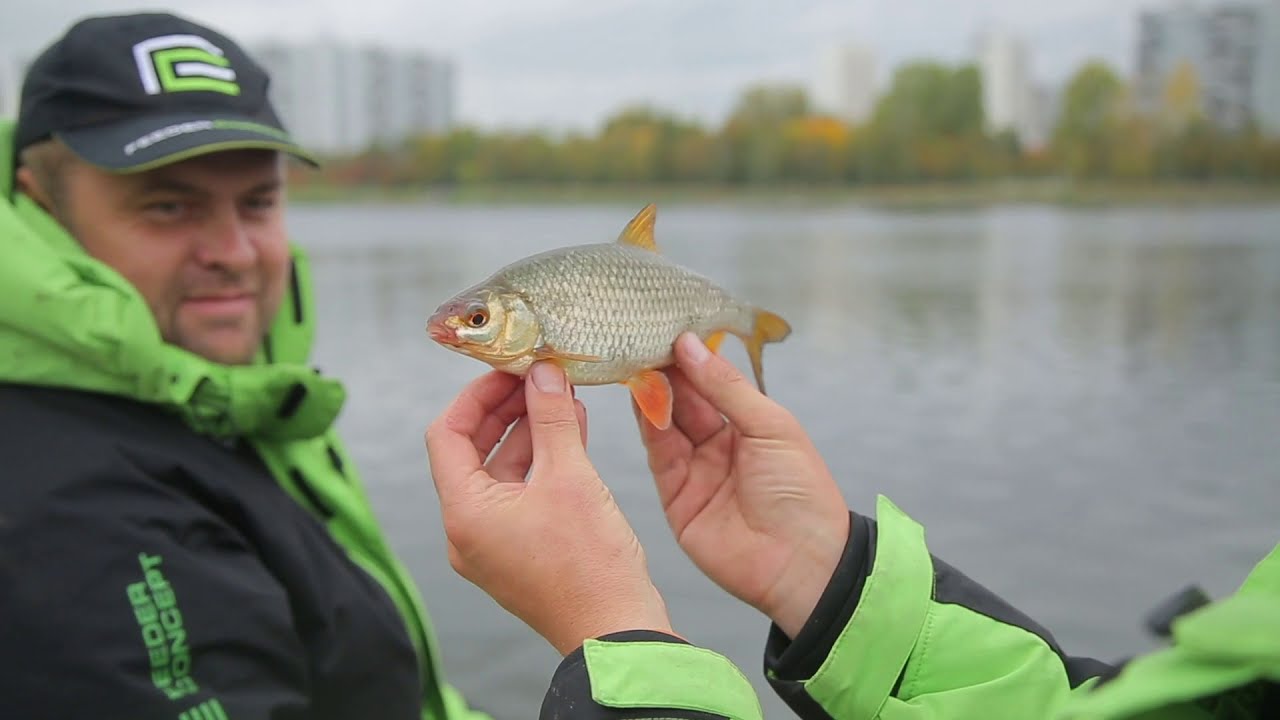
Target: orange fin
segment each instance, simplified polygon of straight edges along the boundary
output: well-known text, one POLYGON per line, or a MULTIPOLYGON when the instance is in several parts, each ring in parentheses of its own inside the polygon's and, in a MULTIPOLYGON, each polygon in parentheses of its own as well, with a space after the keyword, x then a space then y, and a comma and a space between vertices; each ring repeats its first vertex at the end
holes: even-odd
POLYGON ((656 204, 650 203, 643 208, 627 225, 623 230, 618 239, 619 243, 630 245, 654 252, 659 252, 654 237, 654 227, 656 219, 656 204))
POLYGON ((536 359, 541 360, 545 359, 558 360, 564 360, 586 362, 604 362, 605 359, 597 356, 569 353, 557 350, 551 346, 543 344, 534 349, 533 354, 536 359))
POLYGON ((704 343, 712 353, 716 353, 725 337, 726 333, 723 331, 719 331, 711 334, 704 341, 704 343))
POLYGON ((653 370, 640 373, 623 382, 630 390, 635 402, 649 422, 659 429, 667 429, 671 424, 673 401, 671 386, 665 374, 659 371, 653 370))
POLYGON ((783 341, 790 333, 791 329, 788 323, 781 317, 773 313, 757 309, 752 335, 745 343, 757 385, 761 393, 765 392, 763 376, 762 359, 763 347, 766 343, 783 341))

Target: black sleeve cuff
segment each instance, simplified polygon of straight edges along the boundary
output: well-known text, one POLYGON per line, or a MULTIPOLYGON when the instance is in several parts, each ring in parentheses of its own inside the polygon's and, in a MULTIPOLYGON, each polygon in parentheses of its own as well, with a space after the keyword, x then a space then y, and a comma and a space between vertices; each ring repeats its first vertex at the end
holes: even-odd
POLYGON ((767 678, 789 683, 806 680, 815 674, 828 655, 836 639, 848 623, 859 601, 867 577, 872 569, 876 543, 875 522, 869 518, 850 512, 850 531, 847 543, 837 568, 809 618, 794 640, 790 640, 775 624, 771 624, 767 641, 764 662, 767 678))

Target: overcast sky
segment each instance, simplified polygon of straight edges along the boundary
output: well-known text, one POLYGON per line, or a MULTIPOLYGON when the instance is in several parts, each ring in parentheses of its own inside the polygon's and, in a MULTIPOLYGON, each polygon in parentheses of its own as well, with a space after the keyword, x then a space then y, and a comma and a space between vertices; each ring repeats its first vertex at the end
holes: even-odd
MULTIPOLYGON (((175 0, 163 6, 213 26, 243 42, 270 39, 303 39, 324 36, 430 50, 451 57, 457 68, 457 119, 485 127, 535 127, 594 129, 603 118, 627 103, 645 102, 706 122, 719 122, 744 86, 757 81, 812 82, 823 48, 851 41, 873 49, 882 79, 903 60, 928 57, 952 62, 970 57, 975 32, 988 25, 1018 33, 1031 49, 1031 70, 1038 81, 1059 83, 1085 59, 1098 56, 1128 74, 1133 66, 1135 16, 1141 8, 1158 7, 1170 0, 469 0, 175 0)), ((0 52, 35 52, 80 15, 154 8, 116 0, 20 0, 7 6, 0 27, 0 52)))

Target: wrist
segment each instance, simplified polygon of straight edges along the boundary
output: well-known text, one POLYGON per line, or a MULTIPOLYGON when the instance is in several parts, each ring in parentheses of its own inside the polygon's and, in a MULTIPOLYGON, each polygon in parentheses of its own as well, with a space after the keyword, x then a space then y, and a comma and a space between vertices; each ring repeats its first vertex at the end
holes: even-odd
POLYGON ((759 609, 790 638, 795 638, 812 614, 838 567, 848 542, 850 533, 849 514, 844 512, 840 523, 833 525, 829 531, 815 533, 799 546, 787 566, 787 570, 778 580, 769 596, 759 609))
POLYGON ((634 631, 645 631, 661 633, 683 639, 673 628, 664 602, 657 590, 651 585, 644 591, 627 596, 611 594, 580 606, 565 618, 569 621, 563 631, 546 638, 562 656, 566 656, 583 645, 586 639, 634 631))

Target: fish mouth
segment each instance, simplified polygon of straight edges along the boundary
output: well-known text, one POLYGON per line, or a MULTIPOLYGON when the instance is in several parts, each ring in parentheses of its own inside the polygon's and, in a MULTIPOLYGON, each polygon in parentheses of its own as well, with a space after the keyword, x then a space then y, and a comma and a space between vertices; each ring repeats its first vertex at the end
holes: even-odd
POLYGON ((436 342, 444 345, 456 347, 462 343, 457 335, 456 328, 450 321, 453 313, 451 308, 442 306, 435 311, 426 321, 426 330, 430 338, 436 342))
POLYGON ((453 299, 440 305, 429 317, 426 323, 426 330, 431 339, 441 344, 457 348, 463 344, 463 340, 457 336, 458 322, 457 317, 464 312, 470 301, 453 299))
POLYGON ((462 344, 457 336, 455 329, 442 322, 434 320, 428 322, 426 329, 429 336, 435 342, 446 345, 457 346, 462 344))

